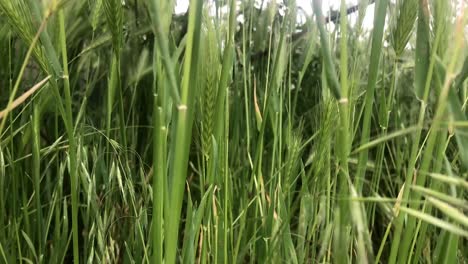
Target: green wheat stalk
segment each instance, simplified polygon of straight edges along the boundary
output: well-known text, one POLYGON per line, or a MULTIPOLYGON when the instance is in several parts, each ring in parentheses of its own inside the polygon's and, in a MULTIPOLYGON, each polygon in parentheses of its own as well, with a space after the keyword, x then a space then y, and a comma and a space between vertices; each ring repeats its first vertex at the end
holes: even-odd
POLYGON ((202 81, 202 92, 199 94, 202 95, 201 101, 202 115, 202 144, 203 152, 207 160, 209 160, 212 144, 212 138, 214 130, 214 115, 216 103, 219 74, 219 59, 217 39, 216 40, 215 30, 212 18, 205 16, 205 21, 206 31, 204 52, 203 61, 204 69, 203 67, 204 78, 202 81))

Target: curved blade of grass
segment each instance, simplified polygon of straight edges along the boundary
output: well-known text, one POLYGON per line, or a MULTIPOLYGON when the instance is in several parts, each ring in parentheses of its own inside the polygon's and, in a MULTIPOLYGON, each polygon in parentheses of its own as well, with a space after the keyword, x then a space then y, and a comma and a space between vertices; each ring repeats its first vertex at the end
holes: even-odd
POLYGON ((465 230, 455 225, 435 217, 410 208, 406 207, 400 207, 400 210, 410 215, 428 223, 441 228, 448 231, 460 236, 462 236, 468 238, 468 231, 465 230))
POLYGON ((450 176, 438 173, 428 173, 427 175, 432 178, 449 184, 454 184, 454 185, 463 187, 468 190, 468 181, 466 181, 462 178, 458 176, 450 176))
POLYGON ((427 200, 436 207, 442 212, 457 222, 468 227, 468 216, 464 215, 463 212, 452 206, 438 199, 432 197, 428 197, 427 200))
POLYGON ((148 0, 148 4, 150 8, 150 14, 153 21, 153 30, 155 34, 156 38, 155 39, 159 53, 160 57, 164 63, 165 69, 166 74, 169 79, 170 88, 171 94, 176 105, 179 105, 181 102, 179 91, 179 87, 174 70, 174 65, 170 55, 169 49, 168 38, 163 28, 162 22, 161 18, 163 17, 160 8, 160 3, 158 3, 158 0, 148 0))
POLYGON ((463 209, 468 209, 468 205, 465 200, 454 197, 438 191, 432 189, 419 186, 411 186, 412 189, 416 191, 420 192, 425 195, 423 196, 437 198, 437 200, 443 201, 447 203, 452 204, 458 207, 465 208, 463 209))
POLYGON ((35 85, 29 89, 19 97, 13 101, 12 101, 10 106, 5 109, 1 111, 0 112, 0 120, 10 112, 20 105, 26 100, 36 91, 42 87, 43 87, 46 82, 50 79, 51 75, 49 75, 35 85))
MULTIPOLYGON (((383 0, 375 2, 374 20, 371 47, 371 52, 369 66, 369 72, 365 100, 365 107, 362 124, 362 134, 360 144, 363 145, 368 143, 370 135, 371 118, 374 100, 374 96, 377 79, 378 76, 380 59, 382 51, 382 46, 384 29, 388 3, 388 0, 383 0)), ((355 178, 356 179, 355 183, 357 191, 361 192, 368 156, 368 151, 364 149, 359 155, 358 169, 355 178)))
POLYGON ((416 126, 410 126, 412 127, 405 128, 386 135, 382 137, 380 137, 374 140, 370 141, 365 144, 361 146, 360 146, 351 152, 351 154, 355 154, 365 150, 367 150, 373 147, 380 145, 380 144, 391 140, 408 134, 413 132, 417 130, 419 128, 416 126))
POLYGON ((341 97, 340 86, 336 72, 334 69, 335 65, 334 65, 330 49, 330 45, 328 40, 328 36, 327 32, 325 28, 325 19, 322 12, 322 0, 313 0, 313 10, 315 14, 317 23, 319 29, 320 35, 320 40, 323 60, 325 65, 325 70, 328 84, 332 93, 338 101, 341 97))
POLYGON ((356 190, 349 179, 350 197, 352 199, 349 203, 351 214, 351 218, 353 222, 356 229, 357 235, 356 241, 357 245, 357 261, 360 263, 367 263, 374 258, 373 253, 371 240, 365 215, 365 211, 363 206, 358 202, 360 201, 355 200, 358 196, 356 190))
MULTIPOLYGON (((202 198, 198 207, 193 210, 195 211, 191 212, 192 215, 187 215, 187 220, 191 220, 186 222, 186 226, 184 244, 184 249, 181 254, 184 256, 184 263, 191 263, 195 258, 195 245, 198 240, 199 234, 202 228, 201 228, 203 217, 205 213, 205 209, 208 199, 208 198, 212 197, 213 190, 213 186, 209 186, 202 198)), ((192 203, 189 197, 189 203, 192 203)))
MULTIPOLYGON (((39 263, 39 259, 37 255, 36 250, 34 246, 34 244, 29 236, 22 230, 21 229, 21 233, 27 244, 34 258, 36 263, 39 263)), ((32 261, 31 262, 32 264, 32 261)))

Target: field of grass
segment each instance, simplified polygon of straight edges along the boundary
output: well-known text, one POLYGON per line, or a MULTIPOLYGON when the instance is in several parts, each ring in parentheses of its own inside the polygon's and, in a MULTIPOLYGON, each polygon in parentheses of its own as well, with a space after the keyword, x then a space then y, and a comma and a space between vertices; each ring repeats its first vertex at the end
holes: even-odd
POLYGON ((175 0, 0 0, 0 263, 402 263, 468 263, 468 68, 468 6, 452 0, 376 0, 361 0, 351 15, 344 0, 336 20, 325 19, 320 0, 311 0, 314 12, 299 26, 296 19, 302 12, 293 1, 216 0, 191 0, 187 14, 173 15, 175 0), (369 32, 362 27, 367 8, 374 9, 373 29, 369 32))

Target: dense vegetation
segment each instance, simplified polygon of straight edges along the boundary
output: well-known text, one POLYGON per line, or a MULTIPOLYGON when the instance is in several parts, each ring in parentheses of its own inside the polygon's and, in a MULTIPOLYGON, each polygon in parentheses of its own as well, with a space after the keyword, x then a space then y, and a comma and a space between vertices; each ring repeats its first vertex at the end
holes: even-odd
POLYGON ((459 1, 426 0, 374 1, 362 0, 351 10, 343 0, 341 9, 325 20, 320 0, 313 0, 314 14, 298 25, 297 18, 302 12, 292 0, 280 4, 250 0, 191 0, 187 14, 173 15, 174 0, 135 0, 0 0, 0 205, 0 263, 392 263, 466 263, 468 259, 468 126, 466 105, 468 101, 467 10, 459 1), (367 7, 375 10, 373 30, 367 32, 362 25, 367 7))

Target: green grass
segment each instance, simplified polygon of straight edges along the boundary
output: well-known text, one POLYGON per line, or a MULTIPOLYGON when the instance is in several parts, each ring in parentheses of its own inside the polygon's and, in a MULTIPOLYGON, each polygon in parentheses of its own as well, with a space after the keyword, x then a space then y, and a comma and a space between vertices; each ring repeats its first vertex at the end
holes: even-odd
POLYGON ((295 22, 300 11, 293 0, 283 4, 265 1, 260 7, 254 0, 216 1, 191 0, 186 14, 173 15, 174 1, 133 1, 101 0, 79 1, 22 1, 0 0, 0 263, 463 263, 468 261, 468 171, 467 102, 468 53, 466 34, 468 8, 453 1, 378 1, 371 7, 366 0, 360 1, 358 10, 350 16, 343 0, 338 21, 326 23, 320 0, 310 1, 314 11, 301 26, 295 22), (365 31, 362 22, 367 8, 375 8, 373 30, 365 31))

